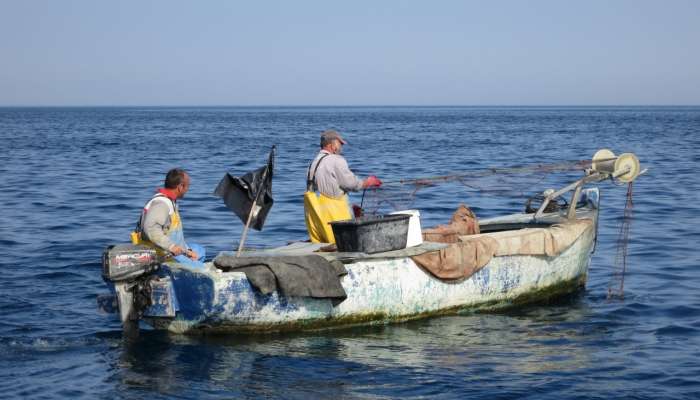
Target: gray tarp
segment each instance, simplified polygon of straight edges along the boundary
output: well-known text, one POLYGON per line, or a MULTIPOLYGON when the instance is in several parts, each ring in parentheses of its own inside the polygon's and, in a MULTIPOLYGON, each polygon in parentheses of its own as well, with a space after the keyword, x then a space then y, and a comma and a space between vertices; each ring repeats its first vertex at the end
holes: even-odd
POLYGON ((233 271, 244 272, 251 284, 263 294, 269 294, 277 290, 286 297, 298 296, 299 297, 328 298, 333 300, 335 305, 343 301, 347 296, 340 282, 340 277, 348 273, 342 263, 338 261, 328 261, 323 257, 315 255, 272 257, 236 257, 232 255, 221 253, 212 262, 223 271, 233 271))

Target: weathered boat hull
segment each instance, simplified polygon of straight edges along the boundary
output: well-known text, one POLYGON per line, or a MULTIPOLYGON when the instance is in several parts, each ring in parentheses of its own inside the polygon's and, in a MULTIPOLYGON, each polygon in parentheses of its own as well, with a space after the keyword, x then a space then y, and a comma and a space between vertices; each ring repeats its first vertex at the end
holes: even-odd
MULTIPOLYGON (((151 304, 136 316, 155 328, 178 333, 218 333, 292 331, 336 328, 359 325, 382 324, 467 311, 496 310, 549 299, 577 291, 585 286, 591 254, 595 250, 599 198, 597 188, 583 191, 574 219, 568 219, 566 210, 537 217, 532 214, 517 214, 480 221, 481 235, 460 236, 458 247, 485 240, 497 244, 484 263, 469 271, 470 275, 458 280, 442 280, 415 262, 413 256, 441 253, 451 245, 427 242, 418 246, 396 251, 369 255, 362 253, 321 253, 325 258, 342 261, 347 271, 339 280, 347 295, 346 300, 334 305, 333 300, 304 297, 285 297, 276 291, 266 295, 253 287, 243 272, 225 272, 208 262, 202 270, 171 262, 162 265, 154 275, 145 275, 146 281, 121 283, 116 296, 99 296, 98 302, 104 311, 119 311, 115 299, 139 282, 147 286, 151 304)), ((321 245, 307 243, 297 243, 283 248, 255 251, 246 255, 280 257, 309 254, 321 245)), ((466 258, 459 258, 459 265, 464 265, 466 258)), ((127 312, 128 320, 132 321, 131 313, 127 312)))
MULTIPOLYGON (((305 297, 283 297, 276 292, 265 296, 253 288, 243 272, 222 272, 209 263, 204 271, 196 271, 174 264, 164 268, 161 273, 171 291, 162 290, 154 305, 146 312, 144 320, 156 328, 178 333, 215 332, 223 333, 289 331, 337 328, 357 325, 382 324, 473 310, 495 310, 547 299, 576 291, 585 286, 590 257, 595 245, 596 230, 594 222, 579 235, 569 247, 556 256, 536 255, 510 255, 493 257, 486 266, 468 278, 457 281, 446 281, 438 279, 420 267, 409 256, 384 258, 380 256, 355 259, 346 264, 347 275, 341 278, 341 283, 347 294, 347 299, 334 307, 330 299, 317 299, 305 297)), ((487 220, 483 227, 522 223, 532 218, 530 214, 487 220)), ((597 220, 597 203, 591 203, 579 212, 585 218, 597 220)), ((552 220, 562 219, 557 215, 549 215, 552 220)))

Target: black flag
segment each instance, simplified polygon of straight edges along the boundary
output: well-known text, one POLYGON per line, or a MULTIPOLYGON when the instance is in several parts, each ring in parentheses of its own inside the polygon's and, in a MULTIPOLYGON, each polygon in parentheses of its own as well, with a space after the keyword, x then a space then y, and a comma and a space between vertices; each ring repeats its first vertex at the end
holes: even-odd
POLYGON ((228 173, 224 176, 215 189, 214 194, 222 198, 226 206, 231 210, 246 224, 252 207, 253 211, 251 219, 250 227, 259 231, 262 230, 266 217, 274 202, 272 196, 272 180, 273 174, 275 146, 273 146, 269 154, 267 165, 250 172, 240 177, 233 176, 228 173))

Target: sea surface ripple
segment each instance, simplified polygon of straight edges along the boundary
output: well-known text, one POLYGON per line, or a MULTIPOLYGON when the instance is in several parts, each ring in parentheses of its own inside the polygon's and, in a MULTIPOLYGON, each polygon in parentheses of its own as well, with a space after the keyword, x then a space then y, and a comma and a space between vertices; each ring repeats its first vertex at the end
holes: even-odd
MULTIPOLYGON (((602 398, 667 399, 700 398, 700 107, 417 107, 183 108, 135 107, 131 108, 0 108, 0 205, 0 398, 294 398, 482 398, 593 399, 602 398), (126 241, 139 212, 168 169, 178 166, 189 170, 193 185, 181 205, 187 237, 204 245, 210 255, 236 246, 243 227, 211 192, 226 171, 240 174, 261 166, 272 143, 278 150, 273 190, 276 202, 262 232, 252 232, 247 243, 252 247, 275 246, 305 237, 302 198, 306 166, 317 150, 319 133, 326 128, 338 128, 350 142, 343 152, 358 175, 375 174, 388 181, 491 168, 589 159, 599 148, 636 153, 648 172, 635 182, 632 228, 623 298, 607 299, 608 288, 616 284, 616 240, 624 211, 626 187, 603 181, 599 241, 591 263, 586 290, 555 302, 501 313, 448 316, 392 325, 323 332, 245 336, 192 337, 147 331, 135 342, 123 341, 117 318, 97 312, 96 296, 106 290, 100 275, 100 253, 109 244, 126 241)), ((446 222, 460 201, 469 204, 481 218, 522 211, 526 197, 500 199, 454 184, 418 191, 413 206, 421 211, 423 227, 446 222)), ((554 177, 528 193, 565 185, 571 177, 554 177)))

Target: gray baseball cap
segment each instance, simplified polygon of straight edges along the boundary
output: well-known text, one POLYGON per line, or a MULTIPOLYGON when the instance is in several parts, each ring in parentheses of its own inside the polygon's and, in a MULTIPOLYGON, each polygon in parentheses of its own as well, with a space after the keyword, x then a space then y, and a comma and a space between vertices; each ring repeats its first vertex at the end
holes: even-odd
POLYGON ((327 142, 332 140, 335 139, 339 140, 342 144, 346 144, 347 143, 337 131, 333 130, 327 130, 321 133, 321 141, 323 142, 327 142))

